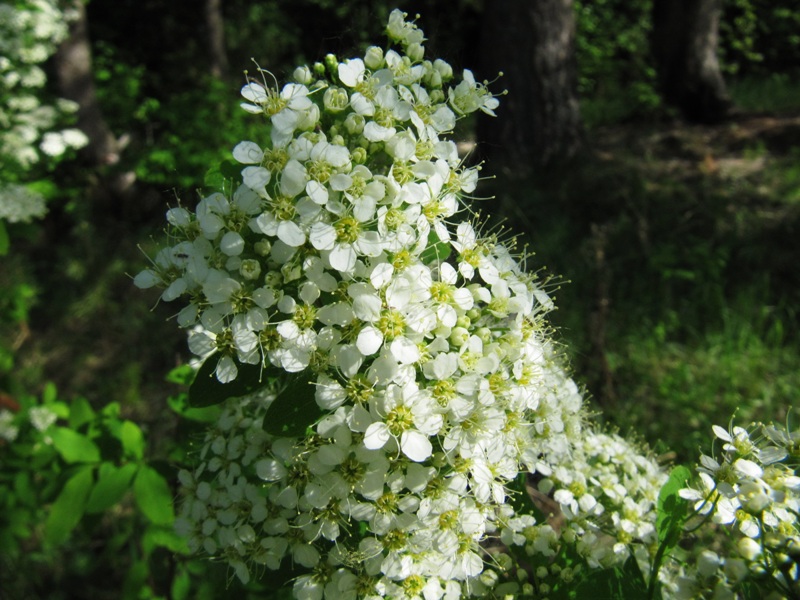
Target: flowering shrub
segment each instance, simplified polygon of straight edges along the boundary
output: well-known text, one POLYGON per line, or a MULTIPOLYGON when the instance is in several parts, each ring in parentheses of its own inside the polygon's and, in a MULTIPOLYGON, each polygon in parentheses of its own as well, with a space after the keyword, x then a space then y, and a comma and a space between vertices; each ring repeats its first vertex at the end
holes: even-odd
POLYGON ((88 142, 86 136, 77 129, 57 129, 60 120, 78 108, 74 103, 60 99, 49 104, 44 98, 44 89, 47 79, 41 66, 55 51, 59 43, 66 37, 69 15, 62 11, 55 0, 26 0, 19 2, 0 4, 0 170, 3 174, 0 180, 0 218, 9 222, 26 221, 44 214, 44 203, 41 196, 21 185, 29 171, 40 162, 53 162, 70 150, 82 147, 88 142))
POLYGON ((189 331, 189 348, 202 361, 188 397, 195 406, 222 404, 221 416, 205 435, 196 464, 179 472, 182 498, 177 524, 192 550, 223 558, 245 584, 260 570, 292 567, 294 595, 299 598, 451 598, 511 594, 585 598, 603 584, 635 598, 676 591, 679 570, 666 562, 687 518, 686 468, 667 476, 647 450, 588 426, 581 392, 565 371, 544 318, 553 306, 544 283, 524 269, 511 244, 481 230, 466 202, 477 186, 480 169, 463 163, 450 136, 458 120, 479 110, 492 116, 499 100, 467 70, 458 77, 444 60, 425 60, 423 31, 395 10, 387 26, 389 48, 369 47, 362 58, 336 59, 294 70, 294 81, 281 88, 262 70, 242 88, 243 110, 265 119, 264 138, 239 142, 233 150, 236 167, 219 169, 241 183, 204 197, 193 211, 179 205, 166 213, 172 243, 134 281, 141 288, 159 286, 163 301, 184 300, 176 320, 189 331))

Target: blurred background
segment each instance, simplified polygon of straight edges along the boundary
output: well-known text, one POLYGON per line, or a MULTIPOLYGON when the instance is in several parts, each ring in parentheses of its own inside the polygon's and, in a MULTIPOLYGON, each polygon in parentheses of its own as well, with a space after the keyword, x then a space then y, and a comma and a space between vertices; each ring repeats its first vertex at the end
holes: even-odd
MULTIPOLYGON (((426 57, 447 59, 456 72, 468 67, 502 97, 497 119, 485 115, 459 122, 456 136, 471 163, 483 163, 475 207, 526 255, 527 268, 549 278, 558 309, 551 317, 558 338, 599 419, 650 444, 668 460, 691 463, 710 442, 710 424, 774 419, 797 428, 796 391, 800 386, 800 344, 797 339, 800 280, 800 3, 796 0, 479 0, 423 1, 403 5, 427 34, 426 57)), ((29 222, 0 221, 0 408, 14 413, 44 404, 64 406, 58 417, 99 445, 100 460, 119 470, 130 460, 160 474, 159 486, 175 486, 175 470, 203 426, 203 415, 185 416, 186 339, 172 318, 177 309, 131 283, 162 242, 166 207, 193 204, 214 189, 206 172, 243 139, 264 143, 260 122, 238 108, 240 87, 259 64, 285 82, 296 65, 321 60, 329 51, 341 58, 361 56, 369 43, 383 44, 383 26, 394 4, 377 1, 289 0, 76 0, 60 5, 72 15, 66 35, 43 66, 48 81, 37 94, 77 102, 71 125, 87 136, 83 147, 29 167, 3 157, 0 185, 25 185, 46 201, 47 215, 29 222), (130 447, 112 423, 131 423, 143 442, 130 447), (106 452, 92 422, 120 447, 106 452)), ((170 536, 171 516, 152 515, 128 477, 112 506, 98 505, 61 536, 41 530, 76 463, 57 451, 21 484, 18 468, 9 466, 40 451, 12 455, 13 441, 0 439, 0 504, 8 516, 0 518, 0 598, 212 598, 237 593, 225 571, 184 556, 185 548, 170 536)), ((12 6, 37 6, 32 2, 1 3, 6 19, 12 6)))

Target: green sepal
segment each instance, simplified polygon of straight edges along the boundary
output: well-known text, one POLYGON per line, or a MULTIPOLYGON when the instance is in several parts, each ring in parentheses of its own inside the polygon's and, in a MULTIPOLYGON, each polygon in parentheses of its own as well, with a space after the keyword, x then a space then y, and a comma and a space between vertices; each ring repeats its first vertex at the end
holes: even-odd
POLYGON ((215 354, 206 359, 198 371, 189 389, 188 395, 189 405, 194 408, 202 408, 219 404, 230 398, 240 397, 252 393, 262 386, 266 373, 260 365, 254 365, 237 363, 238 373, 236 379, 228 383, 221 383, 217 378, 215 372, 219 357, 215 354))
POLYGON ((272 435, 284 437, 297 437, 305 435, 307 429, 317 422, 324 413, 315 400, 315 386, 313 380, 313 373, 304 373, 288 376, 286 385, 280 391, 268 409, 263 424, 263 430, 272 435))

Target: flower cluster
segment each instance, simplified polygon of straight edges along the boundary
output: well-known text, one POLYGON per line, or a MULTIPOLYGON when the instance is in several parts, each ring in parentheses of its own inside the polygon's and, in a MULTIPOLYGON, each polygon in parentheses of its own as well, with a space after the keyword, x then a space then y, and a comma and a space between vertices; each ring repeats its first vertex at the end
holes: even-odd
POLYGON ((238 143, 232 155, 242 165, 240 186, 230 194, 216 193, 202 199, 193 211, 180 206, 167 212, 174 245, 159 251, 151 267, 134 278, 139 287, 161 286, 163 301, 185 300, 177 321, 190 331, 189 348, 210 364, 220 384, 235 382, 247 368, 292 375, 311 384, 322 416, 309 424, 306 436, 281 437, 262 430, 272 406, 297 400, 265 386, 252 396, 229 400, 217 425, 207 435, 197 466, 181 473, 185 496, 180 523, 193 548, 223 556, 246 582, 253 564, 275 569, 285 560, 309 571, 295 580, 295 595, 301 598, 410 597, 455 598, 479 593, 497 582, 501 565, 511 559, 488 551, 489 539, 521 545, 534 517, 516 514, 507 500, 507 487, 521 470, 549 475, 571 455, 583 425, 582 395, 561 367, 543 318, 553 303, 534 275, 527 274, 506 244, 463 218, 462 200, 476 189, 480 168, 464 165, 449 135, 459 118, 479 110, 491 115, 499 102, 468 70, 458 79, 446 62, 425 60, 422 31, 395 10, 386 26, 391 48, 368 47, 364 57, 340 61, 329 55, 323 64, 295 69, 293 82, 278 90, 264 81, 249 81, 242 90, 244 110, 266 118, 270 139, 238 143))
MULTIPOLYGON (((9 203, 13 204, 21 198, 17 183, 25 178, 21 177, 40 161, 58 158, 70 149, 80 148, 88 142, 85 135, 77 129, 56 129, 63 116, 75 112, 77 105, 65 100, 43 101, 43 91, 47 78, 41 66, 55 51, 58 44, 67 36, 67 26, 70 16, 61 9, 55 0, 25 0, 21 2, 0 4, 0 163, 3 173, 0 183, 0 213, 9 211, 3 205, 9 203)), ((25 215, 38 216, 39 209, 27 211, 25 215)))
POLYGON ((568 463, 556 466, 551 474, 539 483, 539 490, 552 495, 560 507, 566 522, 562 534, 564 540, 575 545, 576 549, 590 567, 611 567, 623 564, 633 551, 643 572, 647 572, 653 554, 657 548, 656 511, 659 491, 667 479, 667 475, 648 451, 615 434, 588 430, 578 443, 568 463))
POLYGON ((699 483, 697 487, 680 490, 681 497, 694 503, 694 511, 718 524, 733 527, 738 534, 732 557, 721 557, 708 549, 698 559, 695 571, 681 580, 682 595, 694 597, 698 590, 714 590, 724 598, 723 592, 730 595, 749 578, 766 582, 779 593, 794 597, 800 592, 800 528, 797 523, 800 512, 800 476, 796 473, 800 462, 800 435, 784 427, 754 423, 748 429, 736 426, 726 430, 718 426, 713 427, 715 439, 723 444, 719 458, 702 454, 698 469, 699 483))

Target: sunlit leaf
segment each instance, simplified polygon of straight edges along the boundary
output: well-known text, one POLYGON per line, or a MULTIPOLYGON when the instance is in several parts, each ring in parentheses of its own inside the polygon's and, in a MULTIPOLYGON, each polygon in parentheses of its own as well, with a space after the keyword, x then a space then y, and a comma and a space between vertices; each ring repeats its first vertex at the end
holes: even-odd
POLYGON ((100 459, 100 451, 97 445, 87 437, 73 430, 63 427, 55 427, 51 429, 49 434, 52 440, 54 446, 61 456, 69 463, 84 462, 98 462, 100 459))
POLYGON ((147 518, 152 522, 158 525, 170 525, 174 520, 173 495, 166 481, 156 470, 149 466, 143 464, 136 475, 133 486, 136 503, 147 518))

